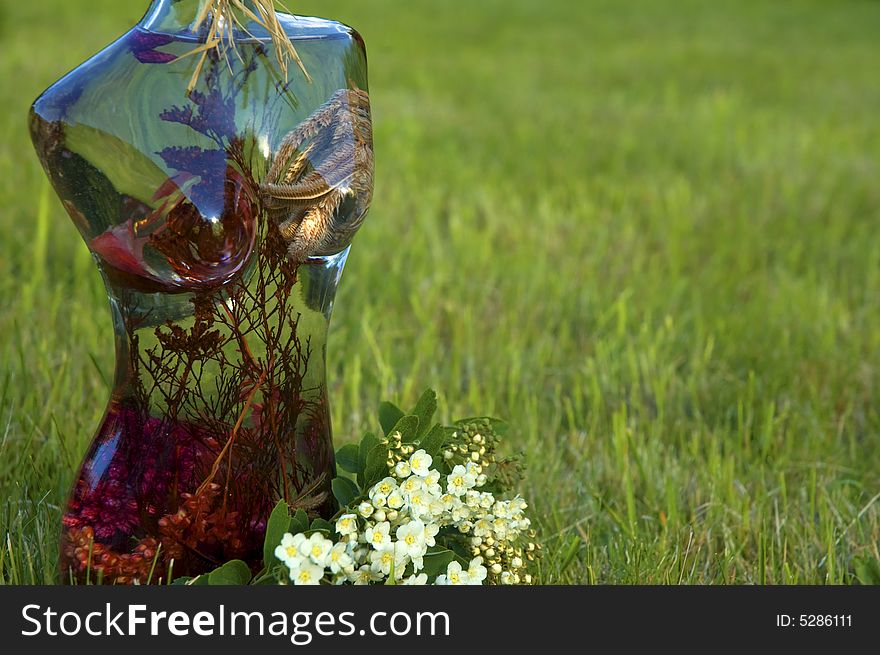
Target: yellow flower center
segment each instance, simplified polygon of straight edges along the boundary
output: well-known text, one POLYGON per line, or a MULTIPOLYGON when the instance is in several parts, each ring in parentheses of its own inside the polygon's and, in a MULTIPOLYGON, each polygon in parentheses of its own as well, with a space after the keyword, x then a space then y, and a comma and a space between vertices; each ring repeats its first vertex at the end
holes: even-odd
POLYGON ((286 552, 288 556, 289 557, 293 557, 295 556, 297 552, 296 548, 292 546, 288 546, 287 548, 286 546, 286 552))
POLYGON ((406 536, 405 540, 408 545, 412 545, 415 541, 415 537, 411 534, 406 536))

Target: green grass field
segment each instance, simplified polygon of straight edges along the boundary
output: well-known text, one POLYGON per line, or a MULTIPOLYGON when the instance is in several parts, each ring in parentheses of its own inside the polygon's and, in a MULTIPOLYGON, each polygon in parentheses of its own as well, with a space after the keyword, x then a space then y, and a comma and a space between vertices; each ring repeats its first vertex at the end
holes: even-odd
MULTIPOLYGON (((445 419, 491 412, 514 425, 508 448, 525 452, 529 471, 523 487, 547 549, 538 579, 547 583, 880 583, 880 38, 880 3, 865 0, 764 2, 496 0, 474 2, 290 0, 296 10, 340 19, 359 28, 369 46, 378 182, 371 217, 355 241, 333 319, 328 366, 336 438, 341 444, 373 426, 376 404, 387 397, 409 406, 424 387, 439 389, 445 419)), ((147 3, 112 0, 0 0, 0 565, 0 583, 54 583, 60 513, 71 479, 104 409, 113 359, 111 323, 103 287, 85 247, 47 184, 28 140, 27 107, 42 89, 135 23, 147 3)))

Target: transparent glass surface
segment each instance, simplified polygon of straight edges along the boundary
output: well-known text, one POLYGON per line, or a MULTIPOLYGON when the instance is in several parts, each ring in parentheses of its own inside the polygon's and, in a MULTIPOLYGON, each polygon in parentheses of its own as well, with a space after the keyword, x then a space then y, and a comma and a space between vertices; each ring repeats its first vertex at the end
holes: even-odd
POLYGON ((194 52, 206 37, 192 26, 199 0, 157 0, 139 25, 48 89, 33 105, 30 126, 37 153, 61 201, 84 238, 105 281, 114 322, 117 358, 114 386, 107 412, 74 484, 63 521, 61 561, 63 579, 129 583, 202 573, 233 557, 260 568, 265 520, 279 497, 317 517, 335 509, 329 491, 334 465, 325 376, 325 342, 335 293, 351 240, 369 208, 372 191, 372 141, 364 45, 357 33, 342 24, 319 19, 281 16, 309 76, 292 63, 286 77, 279 69, 271 39, 254 23, 235 30, 236 51, 208 54, 192 93, 186 89, 202 57, 194 52))

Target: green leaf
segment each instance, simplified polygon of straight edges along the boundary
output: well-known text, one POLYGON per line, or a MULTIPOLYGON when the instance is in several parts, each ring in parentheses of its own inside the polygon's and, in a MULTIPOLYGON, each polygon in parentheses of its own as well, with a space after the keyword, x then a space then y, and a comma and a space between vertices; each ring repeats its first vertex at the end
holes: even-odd
POLYGON ((275 549, 281 542, 283 535, 288 532, 291 522, 288 505, 284 499, 280 499, 272 511, 268 520, 267 525, 264 542, 263 553, 263 562, 265 567, 271 566, 276 560, 274 553, 275 549))
POLYGON ((97 169, 104 173, 118 193, 128 195, 154 208, 159 205, 154 197, 156 191, 169 176, 152 159, 134 146, 102 129, 81 123, 72 123, 65 127, 65 148, 79 155, 97 169))
POLYGON ((386 445, 381 443, 377 443, 367 456, 366 463, 364 469, 364 482, 363 487, 365 490, 388 475, 388 468, 387 464, 388 458, 388 449, 386 445))
POLYGON ((855 557, 854 566, 856 577, 861 584, 866 585, 880 585, 880 560, 864 557, 855 557))
POLYGON ((421 572, 426 573, 430 579, 446 572, 448 564, 454 559, 455 555, 453 551, 439 547, 435 547, 430 549, 423 559, 424 567, 421 572))
POLYGON ((190 585, 194 578, 187 576, 181 576, 183 577, 176 578, 171 582, 171 586, 190 585))
POLYGON ((386 586, 397 586, 396 576, 394 562, 392 558, 389 575, 384 584, 386 586))
POLYGON ((332 480, 331 485, 333 494, 341 508, 345 508, 354 500, 361 495, 361 491, 355 482, 348 478, 339 476, 332 480))
POLYGON ((440 424, 435 424, 432 429, 425 434, 420 440, 419 444, 420 448, 424 449, 432 458, 437 458, 446 440, 446 434, 443 428, 440 424))
POLYGON ((293 535, 304 532, 309 529, 309 523, 308 516, 303 509, 298 509, 294 516, 291 520, 289 530, 293 535))
POLYGON ((363 436, 359 446, 357 480, 361 487, 365 489, 365 476, 366 464, 369 452, 378 444, 380 443, 377 437, 373 433, 369 432, 363 436))
POLYGON ((414 441, 419 429, 419 417, 412 415, 408 415, 400 418, 400 419, 394 426, 390 434, 397 432, 399 432, 401 436, 401 441, 405 443, 410 443, 414 441))
POLYGON ((425 391, 419 399, 414 410, 410 413, 419 418, 419 428, 414 438, 417 439, 423 436, 428 430, 437 408, 437 398, 436 393, 430 389, 425 391))
POLYGON ((446 542, 450 550, 454 552, 456 559, 460 561, 464 567, 472 557, 469 546, 461 539, 448 539, 446 542))
POLYGON ((383 429, 385 435, 389 435, 396 423, 404 416, 404 412, 394 404, 384 400, 379 407, 379 418, 380 424, 383 429))
POLYGON ((330 534, 334 533, 334 528, 332 524, 328 521, 319 517, 314 519, 309 528, 309 531, 314 532, 326 532, 330 534))
POLYGON ((251 582, 251 585, 258 586, 275 586, 279 584, 278 578, 273 574, 271 575, 265 575, 258 579, 251 582))
POLYGON ((240 560, 231 560, 207 575, 209 585, 214 586, 237 585, 245 585, 250 581, 252 576, 250 569, 246 563, 240 560))
POLYGON ((336 459, 337 465, 345 471, 351 473, 356 474, 359 469, 359 449, 357 444, 346 444, 339 449, 336 453, 336 459))

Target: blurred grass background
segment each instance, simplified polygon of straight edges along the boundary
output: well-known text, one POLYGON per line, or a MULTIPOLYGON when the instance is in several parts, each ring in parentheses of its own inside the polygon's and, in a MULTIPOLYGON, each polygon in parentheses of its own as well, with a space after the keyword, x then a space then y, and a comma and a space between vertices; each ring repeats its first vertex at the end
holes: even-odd
MULTIPOLYGON (((375 405, 385 397, 410 405, 425 386, 441 390, 446 419, 487 411, 514 425, 509 448, 526 453, 529 469, 523 486, 547 549, 539 575, 543 583, 880 583, 880 418, 878 414, 880 321, 880 3, 866 0, 764 2, 495 0, 474 2, 295 0, 293 8, 357 26, 369 46, 377 158, 376 196, 370 218, 354 244, 332 325, 328 365, 336 438, 345 442, 372 425, 375 405)), ((77 464, 104 410, 113 355, 110 317, 101 283, 85 248, 44 178, 26 133, 26 111, 38 92, 135 23, 148 3, 111 0, 0 0, 0 539, 0 582, 54 583, 60 510, 77 464)))

